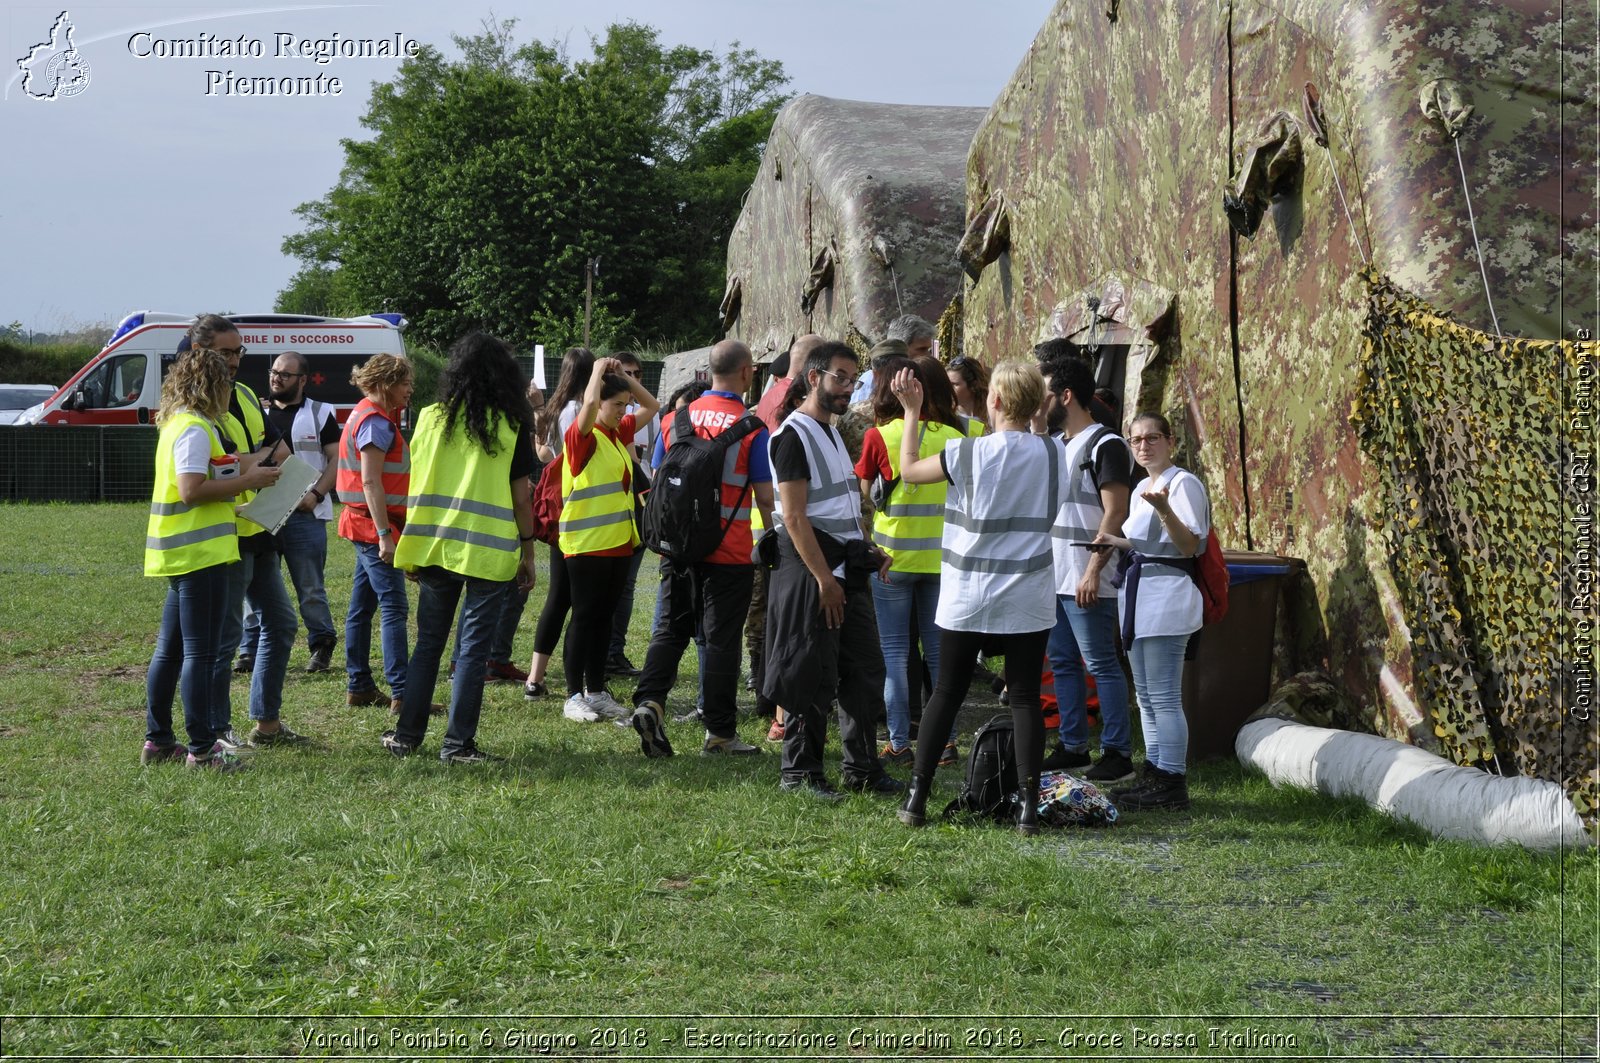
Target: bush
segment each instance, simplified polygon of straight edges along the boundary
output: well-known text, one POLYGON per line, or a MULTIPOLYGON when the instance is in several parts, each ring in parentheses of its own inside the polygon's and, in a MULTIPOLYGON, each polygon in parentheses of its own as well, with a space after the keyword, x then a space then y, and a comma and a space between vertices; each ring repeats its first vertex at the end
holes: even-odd
POLYGON ((18 342, 13 339, 0 339, 0 382, 22 384, 46 384, 59 387, 99 351, 99 347, 93 344, 46 344, 34 345, 18 342))

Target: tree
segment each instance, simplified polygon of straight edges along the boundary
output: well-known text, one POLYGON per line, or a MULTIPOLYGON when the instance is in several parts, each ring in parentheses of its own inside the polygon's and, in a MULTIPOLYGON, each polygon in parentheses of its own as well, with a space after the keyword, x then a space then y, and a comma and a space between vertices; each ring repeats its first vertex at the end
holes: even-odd
POLYGON ((635 23, 614 25, 592 43, 593 57, 575 63, 558 44, 514 42, 512 21, 486 22, 480 35, 454 39, 461 57, 450 61, 431 46, 403 64, 395 80, 375 86, 363 123, 372 138, 344 141, 345 163, 339 182, 321 199, 296 208, 303 227, 282 246, 303 265, 278 299, 279 309, 327 313, 403 311, 424 339, 444 345, 469 326, 485 328, 518 343, 540 341, 581 315, 585 261, 598 256, 604 263, 594 296, 619 344, 647 339, 673 347, 697 346, 714 337, 727 239, 781 100, 782 67, 734 44, 723 56, 687 47, 664 48, 655 29, 635 23))

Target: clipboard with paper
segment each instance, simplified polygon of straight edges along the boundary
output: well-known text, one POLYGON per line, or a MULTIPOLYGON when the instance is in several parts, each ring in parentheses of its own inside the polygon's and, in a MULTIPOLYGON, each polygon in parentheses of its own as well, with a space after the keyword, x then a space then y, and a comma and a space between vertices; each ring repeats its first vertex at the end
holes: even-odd
POLYGON ((320 476, 319 471, 297 456, 291 454, 281 464, 282 471, 277 481, 260 491, 248 502, 236 508, 239 514, 260 525, 272 534, 280 531, 299 504, 320 476))

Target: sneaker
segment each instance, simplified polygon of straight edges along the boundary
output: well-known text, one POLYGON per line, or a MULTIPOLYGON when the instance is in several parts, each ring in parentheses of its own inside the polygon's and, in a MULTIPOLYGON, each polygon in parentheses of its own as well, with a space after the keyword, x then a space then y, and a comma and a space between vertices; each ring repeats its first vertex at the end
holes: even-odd
POLYGON ((1041 766, 1042 771, 1077 771, 1089 768, 1093 763, 1091 755, 1086 751, 1069 751, 1058 741, 1053 749, 1042 761, 1041 766))
POLYGON ((897 748, 891 743, 885 743, 879 753, 880 761, 887 763, 899 764, 904 765, 913 763, 915 756, 914 751, 911 746, 897 748))
POLYGON ((581 722, 597 722, 602 718, 583 693, 574 693, 567 698, 563 706, 563 715, 565 719, 581 722))
POLYGON ((365 690, 347 692, 347 706, 352 707, 362 707, 382 704, 389 701, 389 695, 376 688, 365 690))
POLYGON ((319 673, 329 671, 331 666, 331 655, 334 648, 331 644, 311 648, 310 657, 305 669, 306 673, 319 673))
POLYGON ((237 657, 233 666, 233 672, 237 674, 249 674, 253 672, 254 665, 255 661, 254 657, 242 654, 237 657))
POLYGON ((173 762, 183 762, 187 756, 187 750, 183 745, 176 743, 169 745, 163 746, 147 740, 144 744, 140 760, 141 766, 147 766, 154 763, 173 762))
POLYGON ((1115 801, 1119 810, 1162 810, 1181 811, 1189 808, 1189 799, 1186 782, 1186 775, 1151 768, 1150 779, 1145 785, 1124 793, 1115 801))
POLYGON ((833 788, 822 775, 795 778, 789 777, 780 780, 780 790, 784 792, 799 793, 827 803, 836 803, 846 800, 846 795, 833 788))
POLYGON ((523 690, 524 698, 531 700, 537 700, 549 696, 549 688, 544 682, 531 680, 524 682, 523 690))
POLYGON ((259 725, 253 727, 248 739, 248 744, 254 748, 270 746, 293 745, 307 743, 309 738, 292 730, 288 725, 280 721, 277 730, 270 732, 263 731, 259 725))
POLYGON ((394 730, 385 730, 382 735, 380 740, 384 749, 397 758, 402 758, 410 756, 418 750, 418 745, 407 742, 399 738, 394 730))
POLYGON ((224 730, 215 732, 215 741, 222 747, 222 751, 229 754, 238 755, 249 747, 248 741, 240 738, 231 727, 224 730))
POLYGON ((672 757, 674 752, 662 724, 662 707, 656 702, 647 700, 640 703, 635 709, 630 721, 633 728, 640 736, 641 752, 648 758, 672 757))
POLYGON ((675 723, 686 724, 699 723, 703 723, 703 714, 700 708, 698 707, 680 714, 676 714, 673 718, 675 723))
POLYGON ((1136 777, 1134 764, 1126 754, 1114 749, 1104 750, 1098 762, 1083 774, 1082 779, 1099 784, 1111 784, 1129 781, 1136 777))
POLYGON ((956 742, 952 741, 945 744, 938 761, 938 766, 951 766, 955 765, 959 762, 960 754, 956 742))
POLYGON ((212 751, 202 757, 197 757, 192 753, 187 754, 185 765, 188 769, 222 772, 233 772, 241 770, 248 766, 237 753, 226 748, 220 740, 213 745, 212 751))
POLYGON ((885 796, 898 794, 906 791, 906 784, 886 774, 882 774, 873 778, 856 780, 847 779, 844 784, 845 789, 858 793, 885 796))
POLYGON ((1154 783, 1154 775, 1157 770, 1153 764, 1146 762, 1137 769, 1135 780, 1129 785, 1119 786, 1111 791, 1112 796, 1119 799, 1128 794, 1149 788, 1154 783))
POLYGON ((472 745, 447 753, 441 753, 440 760, 444 763, 454 765, 477 765, 493 763, 501 763, 505 761, 504 757, 488 753, 472 745))
POLYGON ((742 741, 737 736, 727 737, 715 736, 707 732, 701 751, 701 756, 747 756, 756 755, 761 752, 758 747, 742 741))
POLYGON ((525 683, 528 679, 528 673, 520 669, 510 662, 489 660, 485 665, 485 683, 506 682, 525 683))
POLYGON ((610 656, 606 661, 605 670, 607 674, 633 677, 642 674, 642 670, 634 666, 624 653, 618 653, 610 656))
POLYGON ((785 725, 780 721, 774 720, 768 730, 766 737, 766 741, 771 742, 783 742, 785 735, 785 725))
POLYGON ((587 699, 592 709, 600 718, 614 720, 624 720, 631 716, 631 711, 615 701, 608 691, 602 690, 587 695, 587 699))

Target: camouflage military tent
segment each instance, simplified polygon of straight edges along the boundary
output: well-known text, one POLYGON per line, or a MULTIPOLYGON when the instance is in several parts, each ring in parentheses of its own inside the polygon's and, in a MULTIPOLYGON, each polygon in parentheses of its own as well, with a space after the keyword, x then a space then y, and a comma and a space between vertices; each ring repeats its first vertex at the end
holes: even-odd
POLYGON ((786 349, 794 336, 808 332, 849 340, 862 350, 881 337, 886 324, 901 313, 916 313, 935 321, 959 287, 959 270, 952 252, 964 221, 963 176, 972 136, 984 114, 984 109, 876 104, 805 95, 787 103, 775 121, 759 171, 728 244, 728 290, 722 307, 725 333, 746 342, 758 358, 786 349))
POLYGON ((968 174, 962 350, 992 361, 1061 335, 1093 351, 1103 379, 1122 393, 1126 409, 1159 409, 1171 416, 1184 444, 1178 459, 1208 481, 1223 542, 1306 557, 1311 580, 1279 646, 1287 667, 1323 666, 1366 712, 1359 725, 1442 752, 1461 762, 1559 780, 1594 827, 1596 743, 1591 715, 1593 639, 1592 526, 1570 520, 1592 483, 1596 218, 1593 24, 1541 0, 1161 0, 1061 1, 975 137, 968 174))
POLYGON ((664 359, 657 394, 658 400, 665 404, 677 389, 698 380, 710 380, 710 357, 711 347, 703 347, 671 355, 664 359))

